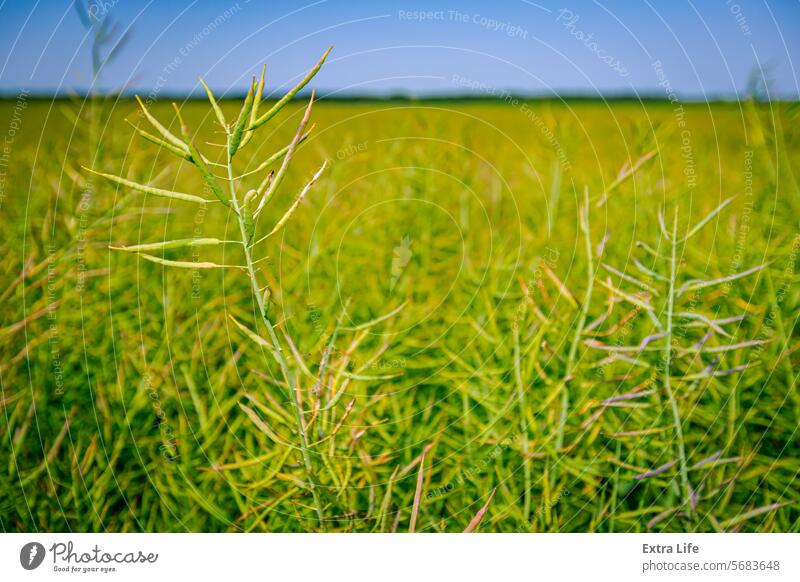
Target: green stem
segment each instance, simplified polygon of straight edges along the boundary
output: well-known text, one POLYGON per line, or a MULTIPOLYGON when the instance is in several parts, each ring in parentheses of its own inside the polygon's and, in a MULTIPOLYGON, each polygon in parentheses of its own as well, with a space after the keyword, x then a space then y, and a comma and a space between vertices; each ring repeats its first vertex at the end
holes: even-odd
MULTIPOLYGON (((265 301, 258 282, 252 257, 252 250, 242 209, 237 198, 233 174, 231 157, 229 152, 227 159, 227 165, 228 179, 232 206, 236 214, 240 230, 248 275, 251 281, 252 292, 258 306, 261 319, 269 334, 269 338, 273 345, 273 353, 280 367, 290 393, 292 406, 300 439, 300 447, 307 476, 307 483, 312 495, 320 528, 325 532, 325 525, 319 492, 315 481, 303 412, 294 378, 290 372, 287 361, 274 328, 267 314, 265 301)), ((230 153, 230 144, 228 143, 228 149, 230 153)))
POLYGON ((589 207, 588 194, 585 194, 584 211, 580 221, 584 236, 587 258, 587 284, 579 315, 578 322, 568 355, 565 375, 561 383, 562 396, 560 416, 556 439, 556 449, 560 450, 563 446, 565 427, 569 411, 569 399, 568 384, 574 373, 576 365, 576 359, 578 350, 588 316, 593 289, 594 275, 594 265, 589 222, 589 207))
POLYGON ((666 339, 664 351, 664 388, 670 403, 678 448, 681 482, 685 497, 687 515, 692 516, 691 492, 689 481, 684 439, 681 420, 677 401, 673 392, 671 384, 671 364, 673 317, 674 310, 675 288, 677 273, 677 208, 676 210, 673 225, 671 240, 671 249, 670 272, 668 301, 665 326, 666 332, 666 339))
POLYGON ((529 521, 531 504, 531 470, 529 452, 529 442, 524 388, 522 379, 521 368, 521 360, 519 336, 519 328, 520 322, 514 321, 514 367, 517 390, 517 395, 520 417, 520 422, 519 426, 522 440, 524 478, 524 520, 527 525, 529 521))

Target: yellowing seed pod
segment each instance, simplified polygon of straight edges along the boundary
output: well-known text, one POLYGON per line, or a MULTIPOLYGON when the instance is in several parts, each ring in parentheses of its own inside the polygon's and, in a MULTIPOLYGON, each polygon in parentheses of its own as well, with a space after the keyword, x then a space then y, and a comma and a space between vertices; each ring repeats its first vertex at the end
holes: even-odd
POLYGON ((254 100, 254 93, 256 89, 256 82, 254 77, 244 102, 238 118, 232 130, 229 141, 229 156, 233 157, 237 152, 241 143, 246 127, 249 123, 254 100))
POLYGON ((245 194, 242 211, 246 230, 251 242, 255 233, 255 228, 254 215, 252 209, 252 204, 258 193, 256 190, 252 189, 245 194))

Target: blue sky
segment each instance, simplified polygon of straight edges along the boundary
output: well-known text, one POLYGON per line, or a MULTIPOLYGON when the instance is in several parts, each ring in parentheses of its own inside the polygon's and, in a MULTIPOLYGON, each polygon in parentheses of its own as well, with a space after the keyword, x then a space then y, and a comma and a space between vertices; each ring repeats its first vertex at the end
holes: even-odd
MULTIPOLYGON (((266 61, 269 87, 274 90, 297 80, 330 43, 335 51, 314 84, 324 93, 405 94, 460 93, 497 94, 507 91, 544 94, 569 93, 606 94, 631 92, 665 95, 665 81, 683 98, 732 97, 744 91, 756 66, 767 68, 774 93, 786 98, 800 95, 800 1, 768 2, 753 0, 673 1, 581 1, 405 2, 321 0, 299 2, 243 0, 165 1, 102 0, 95 7, 99 14, 107 12, 123 31, 130 27, 130 39, 112 63, 104 67, 98 86, 105 90, 123 89, 153 96, 197 91, 197 76, 202 74, 217 91, 240 91, 266 61)), ((0 92, 13 93, 23 89, 40 92, 87 90, 91 81, 91 41, 70 0, 24 1, 0 0, 0 92)))

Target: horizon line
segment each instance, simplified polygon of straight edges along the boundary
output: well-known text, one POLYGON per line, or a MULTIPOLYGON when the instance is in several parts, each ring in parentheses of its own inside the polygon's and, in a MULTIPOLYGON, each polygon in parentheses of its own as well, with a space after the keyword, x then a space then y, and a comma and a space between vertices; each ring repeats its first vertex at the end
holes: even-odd
MULTIPOLYGON (((657 91, 634 92, 630 91, 609 91, 601 93, 576 91, 566 91, 553 93, 504 91, 499 94, 483 94, 472 92, 430 91, 417 93, 409 91, 363 92, 343 93, 339 89, 326 92, 317 92, 316 101, 344 102, 349 101, 478 101, 505 103, 524 101, 621 101, 701 104, 715 102, 737 103, 753 98, 752 94, 718 93, 706 95, 677 95, 674 100, 657 91)), ((138 96, 155 103, 162 101, 207 101, 206 93, 199 91, 177 91, 160 93, 154 96, 150 93, 128 89, 117 91, 59 90, 55 91, 46 89, 28 90, 23 87, 14 90, 0 89, 0 101, 16 100, 23 96, 27 99, 38 100, 57 100, 88 99, 92 97, 126 99, 132 99, 138 96)), ((773 98, 765 99, 758 96, 756 100, 762 102, 800 102, 800 95, 792 96, 778 95, 773 98)), ((237 91, 217 97, 218 101, 242 100, 246 95, 246 91, 237 91)), ((295 95, 292 101, 303 101, 311 94, 308 90, 295 95)), ((264 101, 276 100, 281 97, 265 97, 264 101)))

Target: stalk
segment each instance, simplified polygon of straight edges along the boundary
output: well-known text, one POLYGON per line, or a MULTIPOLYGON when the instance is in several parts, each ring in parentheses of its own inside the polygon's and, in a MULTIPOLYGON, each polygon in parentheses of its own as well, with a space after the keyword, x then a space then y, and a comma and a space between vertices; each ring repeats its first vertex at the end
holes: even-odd
POLYGON ((580 221, 584 235, 587 259, 587 285, 580 311, 577 325, 568 356, 565 376, 561 384, 562 394, 561 411, 557 430, 556 445, 557 450, 563 448, 564 432, 569 410, 569 394, 567 385, 575 372, 577 352, 585 327, 593 291, 594 273, 594 262, 589 223, 589 212, 588 191, 585 195, 584 209, 580 221))
POLYGON ((307 483, 311 491, 320 528, 325 531, 325 525, 321 503, 314 475, 305 423, 294 377, 289 370, 288 364, 274 328, 267 314, 265 301, 260 289, 254 267, 251 247, 244 215, 236 194, 232 165, 231 148, 231 137, 229 133, 227 140, 227 169, 231 200, 240 230, 248 275, 251 281, 252 292, 258 306, 261 319, 268 332, 270 340, 274 347, 273 352, 281 370, 291 395, 291 401, 298 432, 300 436, 300 447, 307 476, 307 483))
POLYGON ((684 491, 687 512, 690 517, 692 513, 690 487, 688 477, 688 469, 685 451, 685 445, 680 415, 677 401, 674 395, 671 384, 671 354, 675 289, 677 273, 676 255, 677 247, 677 209, 675 211, 671 240, 671 253, 668 301, 665 326, 666 332, 666 339, 664 351, 665 368, 664 379, 664 387, 671 407, 678 449, 680 471, 682 487, 684 491))
POLYGON ((519 335, 519 328, 520 322, 514 321, 514 367, 517 390, 518 405, 520 413, 520 420, 519 427, 522 439, 524 479, 524 520, 527 525, 529 521, 531 503, 531 470, 529 452, 529 441, 526 412, 525 395, 521 372, 521 361, 519 335))

